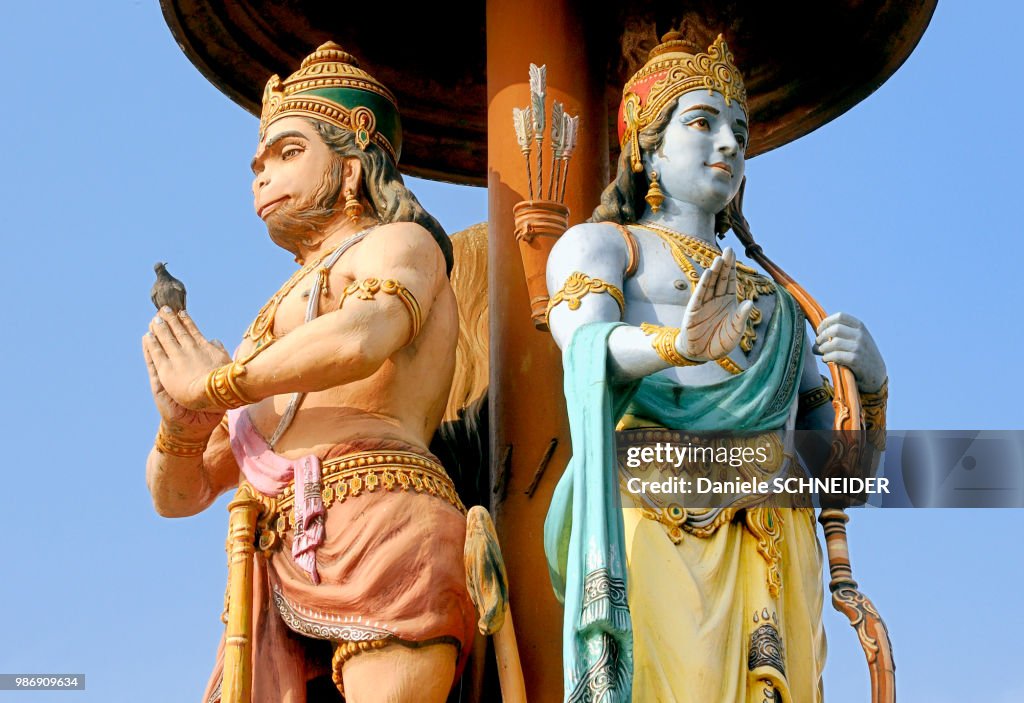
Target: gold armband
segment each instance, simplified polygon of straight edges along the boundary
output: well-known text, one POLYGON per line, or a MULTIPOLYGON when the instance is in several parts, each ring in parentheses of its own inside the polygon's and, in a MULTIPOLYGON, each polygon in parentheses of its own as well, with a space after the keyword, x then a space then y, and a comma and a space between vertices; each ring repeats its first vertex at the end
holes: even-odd
POLYGON ((659 357, 671 365, 680 367, 700 365, 702 363, 688 359, 678 352, 675 346, 675 340, 680 332, 679 328, 664 327, 647 323, 641 323, 641 330, 646 335, 655 335, 652 344, 659 357))
POLYGON ((861 393, 861 404, 863 409, 865 428, 868 440, 881 451, 885 449, 886 437, 886 413, 888 394, 888 379, 886 379, 880 389, 873 393, 861 393))
POLYGON ((257 402, 246 397, 238 386, 237 379, 245 373, 246 369, 243 363, 233 362, 211 371, 207 377, 205 391, 207 397, 214 406, 221 409, 233 409, 257 402))
POLYGON ((822 376, 822 385, 800 394, 798 400, 798 415, 802 416, 818 408, 831 402, 834 397, 834 390, 830 382, 826 377, 822 376))
POLYGON ((176 438, 166 432, 163 423, 161 423, 154 444, 158 452, 165 455, 186 458, 193 458, 200 457, 204 454, 208 440, 198 441, 188 441, 176 438))
POLYGON ((551 297, 547 307, 546 316, 549 316, 552 309, 562 302, 567 302, 569 310, 576 310, 580 307, 582 298, 591 293, 606 293, 614 299, 620 309, 620 319, 624 313, 625 301, 621 289, 598 278, 593 278, 578 271, 571 274, 561 289, 551 297))
POLYGON ((396 296, 406 308, 410 316, 412 327, 408 343, 417 337, 422 326, 422 313, 419 305, 411 291, 396 280, 390 279, 367 278, 361 281, 356 281, 348 285, 342 293, 339 305, 339 309, 343 306, 345 301, 350 295, 362 300, 373 300, 378 292, 396 296))

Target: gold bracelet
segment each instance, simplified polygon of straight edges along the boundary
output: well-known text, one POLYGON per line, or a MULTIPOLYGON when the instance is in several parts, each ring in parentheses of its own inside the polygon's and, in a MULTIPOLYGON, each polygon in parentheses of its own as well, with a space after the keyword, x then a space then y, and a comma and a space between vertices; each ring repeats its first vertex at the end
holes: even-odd
POLYGON ((211 371, 207 377, 205 390, 207 397, 214 406, 221 409, 232 409, 251 404, 257 401, 246 397, 238 386, 237 379, 246 373, 246 368, 244 364, 237 362, 233 362, 211 371))
POLYGON ((655 325, 648 323, 641 323, 641 330, 646 335, 655 334, 652 345, 659 357, 671 365, 679 367, 699 365, 704 362, 695 361, 688 359, 678 352, 675 346, 675 340, 681 329, 655 325))
POLYGON ((606 293, 614 299, 620 309, 620 320, 624 313, 625 301, 621 289, 614 285, 606 282, 599 278, 593 278, 577 270, 570 275, 561 289, 551 297, 547 307, 546 316, 549 316, 552 309, 562 302, 566 302, 570 310, 576 310, 580 307, 582 298, 591 293, 606 293))
POLYGON ((162 454, 176 457, 189 458, 201 457, 206 449, 208 440, 198 441, 189 441, 176 438, 166 431, 165 426, 161 423, 154 443, 156 450, 162 454))
POLYGON ((347 286, 342 293, 339 305, 339 309, 343 306, 346 299, 351 295, 361 300, 373 300, 378 292, 396 296, 405 306, 410 316, 412 328, 407 344, 417 337, 422 327, 422 311, 412 292, 395 279, 366 278, 361 281, 355 281, 347 286))
POLYGON ((831 403, 835 396, 835 392, 829 377, 821 374, 822 385, 799 394, 798 399, 798 416, 802 417, 816 409, 828 403, 831 403))
POLYGON ((725 356, 716 360, 716 363, 722 368, 732 375, 740 375, 744 370, 729 357, 725 356))
POLYGON ((798 414, 802 416, 814 410, 831 402, 832 397, 827 390, 822 385, 813 389, 799 394, 798 405, 798 414))
POLYGON ((884 451, 886 444, 886 413, 888 394, 888 379, 886 379, 880 389, 873 393, 861 393, 861 403, 864 416, 865 430, 867 434, 867 439, 880 451, 884 451))
POLYGON ((888 395, 888 379, 886 379, 880 389, 873 393, 861 393, 861 404, 864 411, 865 422, 865 426, 867 430, 880 429, 885 430, 886 420, 886 411, 888 395))

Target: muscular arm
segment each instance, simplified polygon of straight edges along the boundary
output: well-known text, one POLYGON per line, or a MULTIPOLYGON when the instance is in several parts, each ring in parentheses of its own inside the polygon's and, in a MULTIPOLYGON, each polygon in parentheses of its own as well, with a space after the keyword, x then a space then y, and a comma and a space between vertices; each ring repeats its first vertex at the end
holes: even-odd
MULTIPOLYGON (((565 288, 567 282, 574 273, 579 273, 595 281, 602 281, 621 290, 624 286, 623 273, 626 267, 628 254, 622 237, 614 226, 607 224, 583 224, 572 228, 563 235, 550 254, 546 271, 548 288, 552 296, 565 288)), ((655 352, 648 337, 638 327, 627 325, 613 330, 608 343, 609 369, 614 381, 623 382, 646 376, 669 367, 655 352)), ((621 312, 615 299, 608 293, 590 292, 579 298, 579 309, 572 310, 568 302, 562 302, 552 309, 549 316, 549 327, 557 345, 564 350, 577 329, 585 324, 598 321, 617 321, 621 319, 621 312)))
MULTIPOLYGON (((863 400, 865 393, 877 393, 870 389, 883 387, 886 379, 884 362, 872 338, 860 321, 844 313, 838 313, 829 317, 819 325, 816 343, 812 347, 808 338, 805 346, 804 365, 800 388, 801 395, 823 385, 815 355, 821 354, 824 360, 841 364, 852 370, 863 400)), ((875 396, 873 413, 866 418, 866 440, 877 449, 861 456, 862 470, 873 472, 877 469, 880 453, 885 449, 884 399, 880 400, 875 396)), ((835 421, 835 408, 829 401, 797 416, 796 430, 833 430, 835 421)), ((829 453, 828 442, 814 441, 802 441, 801 456, 806 466, 816 475, 824 467, 829 453)), ((828 433, 819 432, 814 435, 822 440, 828 437, 828 433)))
MULTIPOLYGON (((829 430, 833 428, 834 422, 834 408, 830 402, 798 415, 796 429, 801 430, 829 430)), ((817 357, 812 353, 810 338, 805 338, 803 360, 803 366, 799 390, 801 395, 822 386, 823 381, 817 361, 817 357)))
MULTIPOLYGON (((282 393, 319 391, 366 378, 376 372, 385 361, 410 341, 414 321, 406 305, 396 296, 381 291, 369 296, 348 295, 339 309, 323 313, 316 319, 293 330, 246 365, 246 372, 240 384, 248 397, 257 400, 282 393)), ((428 232, 414 223, 397 223, 382 227, 356 248, 351 262, 344 272, 357 282, 372 278, 396 280, 414 296, 425 320, 446 274, 442 254, 428 232)), ((332 285, 338 291, 344 285, 343 272, 332 272, 332 285)))
MULTIPOLYGON (((740 341, 745 322, 753 306, 751 301, 738 302, 735 260, 733 252, 727 247, 702 274, 687 302, 679 328, 670 322, 669 340, 660 335, 650 338, 639 327, 627 326, 615 329, 609 337, 608 347, 609 367, 613 380, 622 382, 643 377, 669 367, 670 363, 695 365, 726 356, 740 341), (659 351, 655 349, 651 342, 659 339, 667 342, 659 351)), ((614 298, 607 293, 609 285, 621 292, 626 253, 625 245, 614 227, 599 224, 574 227, 552 252, 548 268, 548 282, 551 287, 561 284, 575 291, 578 309, 552 310, 550 326, 559 345, 563 346, 579 326, 591 321, 619 319, 619 310, 614 298), (593 303, 579 296, 583 292, 590 292, 585 298, 599 298, 593 303)), ((551 301, 559 299, 556 291, 551 301)))
MULTIPOLYGON (((421 320, 426 319, 445 276, 444 258, 428 232, 414 223, 398 223, 384 226, 361 243, 342 271, 331 271, 333 289, 342 291, 348 281, 376 280, 381 290, 355 293, 344 298, 340 309, 326 311, 310 323, 300 325, 245 364, 244 373, 234 378, 245 399, 254 402, 283 393, 320 391, 362 379, 374 373, 388 358, 412 340, 414 324, 408 306, 396 295, 388 294, 390 280, 399 282, 417 301, 421 320)), ((150 326, 151 332, 144 341, 162 386, 176 403, 194 411, 220 411, 220 407, 206 396, 206 380, 211 371, 231 360, 225 351, 214 349, 186 314, 177 315, 163 308, 150 326)))
POLYGON ((199 513, 214 502, 216 498, 238 484, 239 469, 230 448, 228 433, 225 424, 220 424, 214 431, 202 456, 193 458, 179 457, 165 454, 154 448, 148 456, 146 467, 146 481, 157 513, 164 517, 186 517, 199 513))
MULTIPOLYGON (((162 384, 157 369, 154 355, 159 345, 151 332, 143 337, 143 350, 154 401, 161 418, 159 434, 164 436, 164 449, 154 447, 146 461, 146 480, 156 511, 164 517, 182 517, 196 514, 212 503, 215 498, 236 484, 239 471, 231 452, 222 412, 207 412, 191 410, 174 400, 162 384), (202 456, 178 456, 177 453, 190 453, 194 447, 202 447, 202 456)), ((194 337, 191 348, 195 356, 213 363, 228 355, 221 345, 194 337)), ((156 325, 156 317, 150 327, 152 331, 156 325)))

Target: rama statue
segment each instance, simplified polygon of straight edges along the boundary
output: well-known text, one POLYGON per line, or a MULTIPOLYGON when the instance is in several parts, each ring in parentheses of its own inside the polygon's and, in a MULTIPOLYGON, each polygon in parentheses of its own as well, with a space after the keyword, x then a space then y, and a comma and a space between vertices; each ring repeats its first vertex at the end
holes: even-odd
MULTIPOLYGON (((160 309, 142 342, 161 423, 145 474, 157 513, 171 518, 197 514, 236 485, 248 489, 261 506, 251 571, 251 699, 260 703, 335 700, 432 702, 444 702, 466 659, 474 634, 476 613, 467 592, 464 566, 465 510, 447 473, 427 447, 444 414, 454 371, 459 312, 449 279, 453 249, 444 231, 404 185, 396 166, 402 149, 399 115, 393 95, 335 43, 326 43, 303 61, 299 70, 284 81, 273 75, 265 87, 257 153, 252 160, 254 205, 273 242, 293 254, 300 267, 260 309, 232 358, 220 344, 208 340, 188 313, 160 309)), ((241 640, 229 636, 223 641, 202 701, 216 703, 229 684, 223 673, 225 654, 241 640)))
POLYGON ((617 173, 588 222, 569 229, 553 249, 547 266, 549 328, 562 351, 573 457, 555 492, 545 525, 545 547, 555 593, 564 602, 563 655, 565 701, 674 701, 678 703, 810 703, 821 700, 825 642, 822 620, 822 558, 811 508, 782 508, 761 497, 739 493, 715 505, 694 505, 684 496, 637 491, 635 486, 688 476, 671 462, 628 462, 631 448, 660 441, 682 446, 697 433, 728 432, 767 443, 772 459, 725 467, 735 475, 765 480, 796 468, 790 431, 793 427, 832 429, 834 411, 813 354, 848 367, 855 377, 871 422, 884 424, 886 367, 865 325, 846 313, 829 316, 809 337, 802 311, 789 293, 717 243, 730 227, 729 206, 741 190, 749 129, 745 87, 725 40, 668 33, 624 88, 618 122, 621 150, 617 173))

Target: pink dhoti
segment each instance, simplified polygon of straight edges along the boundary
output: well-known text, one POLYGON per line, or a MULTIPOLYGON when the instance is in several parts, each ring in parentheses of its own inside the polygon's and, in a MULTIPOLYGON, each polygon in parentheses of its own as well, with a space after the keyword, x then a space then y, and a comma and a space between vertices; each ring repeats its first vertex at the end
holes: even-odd
MULTIPOLYGON (((457 672, 461 671, 474 637, 476 614, 468 595, 463 562, 465 512, 449 480, 435 458, 424 450, 392 440, 364 440, 337 445, 314 462, 316 470, 294 478, 296 487, 286 486, 276 494, 276 511, 261 533, 261 548, 254 557, 253 650, 253 703, 305 703, 309 681, 314 687, 329 684, 332 667, 363 650, 396 644, 413 647, 439 643, 453 644, 458 656, 457 672), (306 547, 293 549, 301 540, 306 547)), ((203 698, 204 703, 216 703, 220 698, 224 645, 222 637, 216 665, 203 698)), ((244 414, 232 418, 232 446, 239 455, 238 435, 254 432, 244 414)), ((275 455, 253 451, 253 437, 249 435, 248 457, 257 455, 265 462, 272 457, 299 467, 311 457, 291 462, 275 455)))

